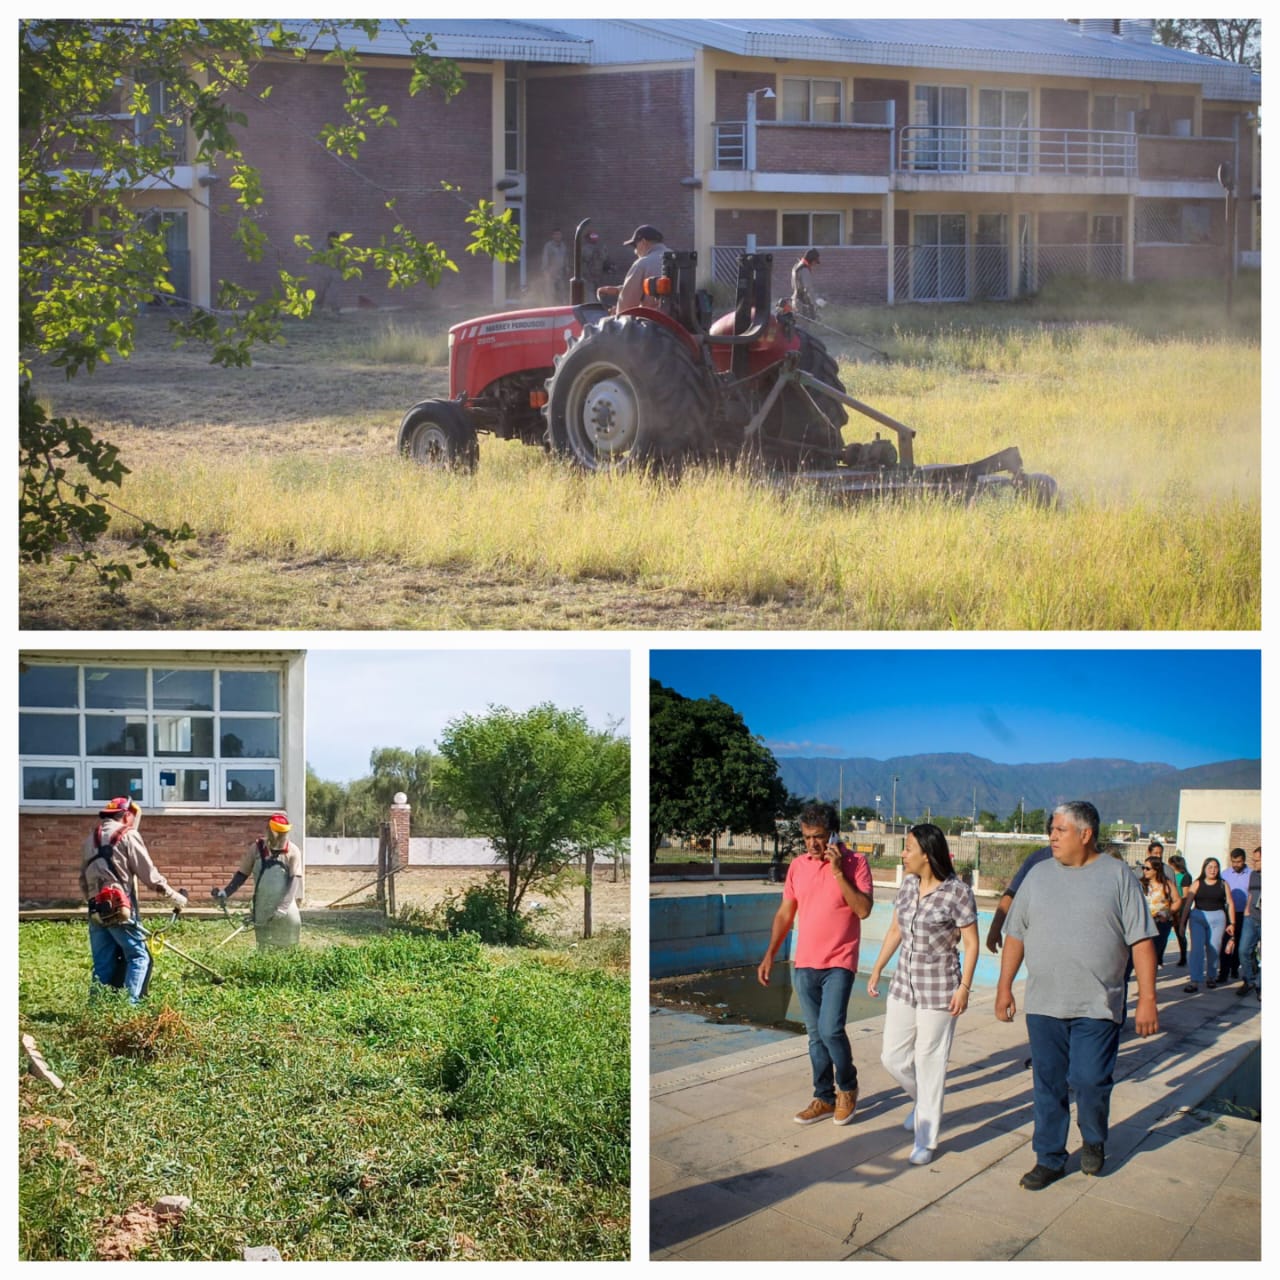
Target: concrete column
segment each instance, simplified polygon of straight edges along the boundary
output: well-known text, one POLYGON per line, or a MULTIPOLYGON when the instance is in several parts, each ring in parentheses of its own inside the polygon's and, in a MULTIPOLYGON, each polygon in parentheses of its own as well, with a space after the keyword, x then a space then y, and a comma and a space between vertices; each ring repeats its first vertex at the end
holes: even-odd
POLYGON ((1124 235, 1124 278, 1127 283, 1133 283, 1136 277, 1136 256, 1135 252, 1136 236, 1136 198, 1131 195, 1125 197, 1124 235))
POLYGON ((882 242, 886 248, 887 262, 886 289, 886 305, 895 305, 895 252, 894 243, 895 197, 892 188, 883 196, 882 209, 882 242))

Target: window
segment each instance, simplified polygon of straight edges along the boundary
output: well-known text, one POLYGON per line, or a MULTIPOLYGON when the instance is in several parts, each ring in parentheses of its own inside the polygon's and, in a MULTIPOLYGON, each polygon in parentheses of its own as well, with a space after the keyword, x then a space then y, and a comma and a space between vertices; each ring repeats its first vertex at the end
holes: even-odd
POLYGON ((50 663, 26 665, 19 675, 19 744, 21 799, 23 803, 92 807, 124 794, 150 807, 182 806, 275 805, 281 800, 282 678, 278 671, 262 669, 50 663))
POLYGON ((841 106, 843 94, 843 82, 838 80, 784 78, 782 82, 782 98, 779 119, 788 122, 817 123, 840 123, 842 118, 841 106))
POLYGON ((1136 96, 1116 95, 1094 95, 1092 109, 1091 126, 1094 130, 1134 132, 1140 102, 1136 96))
POLYGON ((1151 199, 1138 201, 1136 237, 1139 243, 1192 244, 1221 243, 1220 224, 1215 225, 1211 202, 1151 199))
POLYGON ((915 85, 910 136, 910 167, 916 169, 951 171, 964 170, 967 165, 967 120, 968 90, 960 86, 915 85))
POLYGON ((509 66, 504 79, 504 165, 507 173, 519 173, 523 168, 523 138, 524 84, 519 71, 509 66))
POLYGON ((787 212, 782 214, 782 245, 807 247, 812 246, 840 245, 842 241, 841 214, 824 212, 787 212))
POLYGON ((979 93, 979 169, 986 171, 1011 172, 1028 172, 1030 167, 1030 137, 1027 131, 1030 123, 1029 93, 1024 90, 981 89, 979 93))
POLYGON ((866 246, 880 246, 883 242, 883 224, 882 211, 878 209, 855 209, 852 211, 849 243, 853 245, 866 246))

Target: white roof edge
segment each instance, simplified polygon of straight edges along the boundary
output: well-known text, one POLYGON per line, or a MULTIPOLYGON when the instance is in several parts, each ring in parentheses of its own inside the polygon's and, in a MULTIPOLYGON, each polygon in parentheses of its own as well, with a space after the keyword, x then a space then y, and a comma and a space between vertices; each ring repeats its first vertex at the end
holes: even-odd
MULTIPOLYGON (((1037 75, 1063 75, 1075 78, 1135 80, 1202 85, 1205 98, 1259 101, 1261 92, 1261 77, 1249 67, 1202 57, 1173 62, 1164 59, 1116 58, 1093 52, 991 50, 899 41, 887 42, 754 31, 718 22, 713 35, 705 22, 697 22, 698 34, 680 32, 681 20, 632 20, 627 24, 662 32, 663 36, 748 57, 845 62, 879 66, 925 67, 943 70, 967 70, 1037 75)), ((1135 47, 1127 42, 1124 53, 1135 47)))

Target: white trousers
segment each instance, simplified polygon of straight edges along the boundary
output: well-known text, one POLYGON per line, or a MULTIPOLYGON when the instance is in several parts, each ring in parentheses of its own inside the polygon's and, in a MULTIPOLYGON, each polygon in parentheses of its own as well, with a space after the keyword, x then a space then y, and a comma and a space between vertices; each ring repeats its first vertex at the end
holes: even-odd
POLYGON ((946 1010, 921 1009, 889 996, 887 1001, 881 1059, 884 1066, 909 1095, 915 1106, 915 1145, 933 1150, 936 1146, 943 1113, 945 1075, 956 1019, 946 1010))

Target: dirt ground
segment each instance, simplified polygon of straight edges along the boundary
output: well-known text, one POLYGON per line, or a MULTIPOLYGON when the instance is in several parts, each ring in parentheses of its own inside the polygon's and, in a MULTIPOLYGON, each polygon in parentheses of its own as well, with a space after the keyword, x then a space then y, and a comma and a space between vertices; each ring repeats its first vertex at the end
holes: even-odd
MULTIPOLYGON (((463 891, 470 885, 482 883, 489 873, 482 869, 469 867, 411 867, 397 876, 396 892, 397 903, 427 909, 439 903, 452 891, 463 891)), ((612 868, 596 868, 593 886, 592 916, 594 929, 629 929, 631 917, 631 882, 628 868, 621 869, 618 882, 614 884, 612 868)), ((306 873, 305 906, 315 908, 339 898, 375 877, 370 869, 309 868, 306 873)), ((526 896, 526 910, 532 903, 545 903, 547 911, 539 914, 539 927, 551 935, 581 932, 584 889, 572 888, 559 900, 551 899, 535 887, 526 896)), ((370 887, 347 901, 353 905, 372 899, 374 889, 370 887)))

